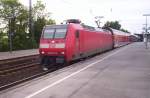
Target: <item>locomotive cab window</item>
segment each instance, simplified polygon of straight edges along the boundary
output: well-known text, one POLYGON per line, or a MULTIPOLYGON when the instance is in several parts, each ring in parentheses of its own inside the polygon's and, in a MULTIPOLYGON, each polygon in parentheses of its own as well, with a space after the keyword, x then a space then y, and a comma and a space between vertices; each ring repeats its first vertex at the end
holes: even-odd
POLYGON ((43 34, 43 38, 53 38, 55 30, 56 29, 45 29, 43 34))
POLYGON ((44 32, 43 33, 43 38, 49 39, 60 38, 65 38, 66 36, 67 28, 45 28, 44 32))
POLYGON ((55 34, 54 38, 65 38, 67 30, 68 29, 62 28, 57 28, 55 34))

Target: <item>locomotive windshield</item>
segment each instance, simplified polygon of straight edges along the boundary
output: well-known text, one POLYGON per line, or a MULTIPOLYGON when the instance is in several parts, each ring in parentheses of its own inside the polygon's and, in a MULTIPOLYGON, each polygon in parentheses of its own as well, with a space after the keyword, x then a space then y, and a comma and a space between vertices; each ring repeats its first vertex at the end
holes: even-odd
POLYGON ((55 30, 56 29, 45 29, 44 31, 43 38, 53 38, 55 30))
POLYGON ((54 38, 64 38, 66 34, 67 30, 66 28, 60 28, 58 29, 57 27, 54 38))
POLYGON ((52 26, 54 27, 46 27, 44 30, 43 34, 43 38, 49 39, 58 38, 65 38, 67 30, 67 27, 61 26, 54 26, 56 27, 52 26))

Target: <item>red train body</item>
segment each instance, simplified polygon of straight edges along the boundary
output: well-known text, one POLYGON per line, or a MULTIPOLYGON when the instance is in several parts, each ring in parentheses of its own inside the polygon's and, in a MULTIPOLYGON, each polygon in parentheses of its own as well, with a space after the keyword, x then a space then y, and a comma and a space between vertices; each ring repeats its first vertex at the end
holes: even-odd
POLYGON ((113 37, 114 47, 118 47, 129 44, 131 40, 129 39, 131 39, 130 36, 131 36, 130 33, 128 33, 114 29, 108 27, 104 27, 104 28, 110 30, 108 31, 112 32, 113 37))
POLYGON ((113 30, 114 38, 114 47, 119 47, 130 43, 130 34, 128 33, 123 32, 118 30, 112 29, 113 30))
POLYGON ((112 48, 127 44, 129 43, 129 36, 126 34, 122 32, 117 33, 119 32, 118 31, 113 29, 109 30, 97 28, 92 27, 75 23, 68 23, 70 24, 55 25, 49 26, 45 26, 42 33, 40 41, 40 46, 39 50, 41 57, 42 60, 41 61, 42 64, 59 63, 69 62, 74 60, 82 58, 98 53, 108 50, 112 49, 112 48))

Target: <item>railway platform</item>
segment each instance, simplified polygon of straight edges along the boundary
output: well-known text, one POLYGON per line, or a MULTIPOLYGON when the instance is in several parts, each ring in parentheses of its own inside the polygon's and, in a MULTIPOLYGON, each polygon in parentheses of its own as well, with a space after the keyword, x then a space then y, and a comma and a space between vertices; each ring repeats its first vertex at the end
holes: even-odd
POLYGON ((20 57, 34 55, 39 54, 38 51, 38 49, 31 49, 27 50, 22 50, 16 51, 12 51, 12 53, 8 52, 0 52, 0 60, 10 59, 20 57))
POLYGON ((150 49, 145 49, 144 44, 140 42, 136 42, 138 43, 133 43, 123 47, 113 50, 83 61, 73 64, 72 65, 56 71, 48 74, 44 76, 32 80, 19 85, 0 92, 0 98, 150 98, 150 49))

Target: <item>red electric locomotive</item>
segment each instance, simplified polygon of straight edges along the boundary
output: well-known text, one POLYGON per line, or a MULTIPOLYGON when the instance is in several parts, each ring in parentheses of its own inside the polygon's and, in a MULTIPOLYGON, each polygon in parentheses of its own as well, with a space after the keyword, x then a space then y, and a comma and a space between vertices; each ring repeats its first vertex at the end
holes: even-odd
POLYGON ((127 39, 125 38, 119 38, 122 36, 117 35, 117 33, 112 29, 106 29, 96 28, 89 26, 81 24, 80 25, 80 21, 76 20, 69 20, 68 19, 67 24, 55 25, 48 25, 44 27, 41 37, 40 42, 40 46, 39 50, 41 58, 41 64, 46 65, 58 63, 63 63, 72 61, 78 59, 87 57, 87 56, 102 52, 108 50, 112 49, 118 41, 119 41, 123 42, 127 40, 120 40, 123 39, 127 39))

